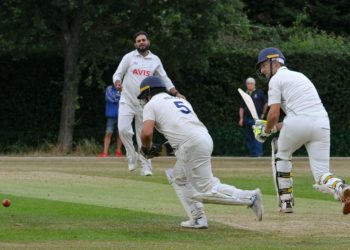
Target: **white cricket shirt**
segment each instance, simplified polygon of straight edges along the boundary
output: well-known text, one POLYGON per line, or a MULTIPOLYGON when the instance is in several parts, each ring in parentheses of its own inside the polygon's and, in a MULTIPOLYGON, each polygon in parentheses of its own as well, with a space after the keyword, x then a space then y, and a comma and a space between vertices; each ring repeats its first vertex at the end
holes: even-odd
POLYGON ((285 112, 287 116, 305 115, 312 116, 327 116, 327 113, 324 107, 315 87, 311 81, 303 74, 299 72, 292 71, 283 66, 277 70, 276 74, 272 77, 269 83, 268 98, 268 105, 277 104, 281 104, 281 109, 285 112))
POLYGON ((128 103, 135 105, 139 105, 139 101, 137 97, 140 93, 140 85, 143 79, 149 76, 157 76, 161 78, 164 82, 168 90, 174 87, 173 83, 171 81, 168 77, 158 56, 155 55, 149 51, 148 55, 144 57, 136 50, 134 50, 125 55, 121 61, 116 71, 113 76, 113 84, 116 80, 120 80, 122 83, 123 89, 122 89, 120 102, 128 103))
POLYGON ((203 123, 198 118, 189 102, 183 99, 171 96, 166 93, 159 93, 152 97, 150 101, 145 106, 143 112, 143 121, 151 120, 155 122, 156 129, 165 136, 173 148, 178 148, 179 145, 192 138, 202 134, 209 134, 203 123))

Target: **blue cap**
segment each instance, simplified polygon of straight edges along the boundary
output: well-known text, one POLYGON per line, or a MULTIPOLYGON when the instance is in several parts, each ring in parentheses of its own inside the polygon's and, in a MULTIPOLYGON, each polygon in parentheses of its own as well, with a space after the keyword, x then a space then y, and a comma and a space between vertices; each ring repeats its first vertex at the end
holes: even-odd
POLYGON ((162 79, 158 77, 154 76, 151 76, 147 77, 141 82, 140 87, 140 93, 138 97, 138 99, 141 99, 144 94, 150 90, 154 88, 166 88, 166 87, 162 79))
POLYGON ((271 47, 267 48, 266 48, 262 50, 261 50, 258 56, 258 60, 256 66, 257 69, 260 65, 262 63, 267 60, 275 58, 280 58, 283 60, 283 64, 286 60, 284 56, 281 51, 277 48, 271 47))

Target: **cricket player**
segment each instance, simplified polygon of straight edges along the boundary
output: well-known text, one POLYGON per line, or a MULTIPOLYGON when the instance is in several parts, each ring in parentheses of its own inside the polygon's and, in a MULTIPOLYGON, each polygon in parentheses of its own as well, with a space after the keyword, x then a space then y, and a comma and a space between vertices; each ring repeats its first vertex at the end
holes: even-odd
POLYGON ((334 176, 330 171, 329 161, 330 159, 330 124, 328 115, 313 84, 306 76, 299 72, 289 70, 285 65, 286 59, 279 49, 270 47, 262 50, 259 54, 257 64, 257 68, 263 76, 269 80, 268 103, 270 109, 267 116, 267 125, 257 124, 254 130, 256 139, 262 142, 273 133, 280 130, 280 134, 278 140, 272 140, 272 147, 276 153, 273 156, 274 175, 277 194, 279 198, 279 207, 281 212, 288 213, 293 212, 294 201, 293 194, 292 163, 292 154, 299 148, 304 145, 308 153, 311 170, 316 183, 313 185, 316 190, 334 195, 335 199, 340 200, 343 206, 343 214, 350 214, 350 188, 340 179, 334 176), (282 109, 286 115, 282 123, 278 123, 280 115, 280 109, 282 109))
POLYGON ((155 147, 152 143, 153 133, 155 128, 166 137, 175 152, 177 160, 174 168, 166 170, 166 174, 190 220, 181 223, 181 227, 199 229, 208 227, 207 221, 202 203, 211 203, 233 205, 246 205, 252 208, 258 220, 261 221, 263 213, 262 197, 260 189, 250 190, 242 190, 230 185, 222 184, 219 179, 213 176, 211 166, 211 155, 213 148, 213 141, 206 128, 198 118, 189 102, 185 100, 171 95, 167 92, 165 83, 158 77, 151 76, 144 79, 141 84, 139 97, 145 104, 143 112, 143 127, 141 135, 142 146, 141 153, 147 158, 154 156, 155 147))
MULTIPOLYGON (((134 132, 132 125, 133 119, 135 119, 135 125, 136 139, 139 152, 141 145, 140 138, 140 134, 142 126, 142 108, 137 97, 139 93, 139 87, 142 80, 148 76, 156 75, 162 78, 165 84, 167 89, 172 95, 184 98, 176 89, 171 81, 168 77, 158 56, 154 55, 149 49, 150 45, 150 41, 147 32, 141 31, 134 35, 134 42, 135 49, 124 56, 121 61, 116 71, 113 76, 113 83, 117 89, 122 90, 119 108, 118 130, 122 141, 126 149, 128 161, 128 168, 131 172, 137 168, 137 162, 139 155, 135 150, 133 139, 134 132)), ((152 170, 151 161, 140 155, 140 160, 142 166, 141 175, 148 176, 152 175, 152 170)))

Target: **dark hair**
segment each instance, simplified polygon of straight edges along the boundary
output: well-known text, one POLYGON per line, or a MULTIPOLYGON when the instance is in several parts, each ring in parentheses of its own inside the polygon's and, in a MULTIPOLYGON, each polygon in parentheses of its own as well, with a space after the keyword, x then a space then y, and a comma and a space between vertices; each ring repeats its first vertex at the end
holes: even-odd
POLYGON ((162 87, 159 87, 155 88, 151 88, 150 93, 150 94, 152 97, 157 94, 159 93, 163 93, 162 92, 168 93, 167 89, 162 87))
POLYGON ((165 87, 154 87, 156 88, 151 88, 144 91, 139 95, 138 96, 137 98, 139 99, 143 99, 147 96, 153 97, 155 95, 161 93, 169 93, 165 87))
POLYGON ((145 35, 148 40, 149 40, 149 36, 147 32, 143 31, 138 31, 140 32, 135 33, 133 37, 135 41, 136 39, 139 35, 145 35))

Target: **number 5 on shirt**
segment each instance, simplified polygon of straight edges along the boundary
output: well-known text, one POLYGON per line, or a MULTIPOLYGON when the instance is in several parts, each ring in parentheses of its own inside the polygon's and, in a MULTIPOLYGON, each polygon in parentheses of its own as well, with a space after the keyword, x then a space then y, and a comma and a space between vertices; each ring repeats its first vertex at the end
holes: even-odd
POLYGON ((182 101, 174 101, 175 106, 179 109, 180 109, 181 112, 185 114, 187 114, 191 113, 191 111, 187 106, 186 107, 182 101))

